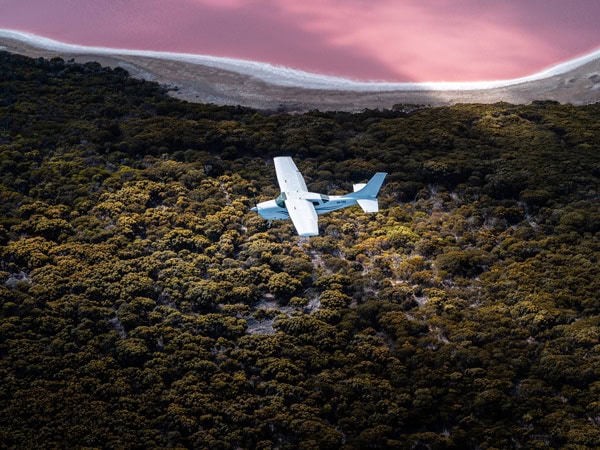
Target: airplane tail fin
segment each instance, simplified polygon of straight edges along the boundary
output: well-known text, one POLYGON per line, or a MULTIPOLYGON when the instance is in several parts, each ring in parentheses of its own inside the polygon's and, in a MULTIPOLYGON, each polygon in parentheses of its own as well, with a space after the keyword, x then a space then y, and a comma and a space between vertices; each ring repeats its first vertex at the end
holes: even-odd
POLYGON ((367 184, 358 184, 354 185, 354 192, 346 195, 347 197, 355 199, 364 212, 379 212, 377 196, 387 174, 383 172, 379 172, 372 177, 367 184))

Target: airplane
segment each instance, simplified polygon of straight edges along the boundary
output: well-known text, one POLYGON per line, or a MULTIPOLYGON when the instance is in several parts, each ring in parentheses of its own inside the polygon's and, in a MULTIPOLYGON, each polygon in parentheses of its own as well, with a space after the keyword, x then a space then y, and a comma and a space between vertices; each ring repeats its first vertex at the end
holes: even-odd
POLYGON ((256 212, 262 217, 268 220, 283 220, 291 218, 294 226, 299 236, 315 236, 319 234, 318 223, 318 215, 333 211, 357 204, 366 212, 378 212, 379 208, 377 195, 387 174, 383 172, 376 173, 367 184, 353 184, 354 192, 343 195, 327 195, 309 192, 304 179, 291 157, 275 157, 274 162, 277 178, 281 193, 276 199, 259 203, 250 210, 256 212))

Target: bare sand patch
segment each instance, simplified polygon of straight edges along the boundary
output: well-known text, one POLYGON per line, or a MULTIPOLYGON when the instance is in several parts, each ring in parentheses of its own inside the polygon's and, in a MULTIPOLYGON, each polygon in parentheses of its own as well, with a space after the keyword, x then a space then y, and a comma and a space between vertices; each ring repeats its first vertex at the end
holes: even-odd
POLYGON ((596 59, 563 73, 545 78, 502 87, 468 90, 392 90, 370 91, 339 89, 318 89, 274 84, 250 75, 196 63, 138 55, 72 52, 39 48, 15 39, 0 37, 0 48, 11 52, 34 57, 73 59, 78 62, 96 61, 103 65, 123 68, 135 77, 157 82, 167 87, 173 97, 186 101, 222 105, 239 105, 263 110, 292 112, 297 113, 315 110, 361 111, 365 109, 390 108, 397 104, 417 104, 437 106, 461 103, 486 103, 507 102, 517 104, 525 104, 537 100, 550 100, 578 105, 600 102, 600 59, 596 59))

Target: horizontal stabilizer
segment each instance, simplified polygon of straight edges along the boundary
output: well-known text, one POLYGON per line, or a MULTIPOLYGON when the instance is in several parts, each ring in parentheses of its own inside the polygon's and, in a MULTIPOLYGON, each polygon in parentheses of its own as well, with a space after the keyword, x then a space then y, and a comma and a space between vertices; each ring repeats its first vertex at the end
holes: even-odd
POLYGON ((376 199, 357 199, 357 202, 364 212, 370 213, 374 213, 379 211, 378 200, 376 199))

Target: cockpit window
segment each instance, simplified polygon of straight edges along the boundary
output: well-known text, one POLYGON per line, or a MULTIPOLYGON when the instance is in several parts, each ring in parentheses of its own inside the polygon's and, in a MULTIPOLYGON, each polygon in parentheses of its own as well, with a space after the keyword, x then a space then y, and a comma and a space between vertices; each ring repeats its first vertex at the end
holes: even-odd
POLYGON ((323 203, 325 203, 329 201, 329 197, 326 195, 321 194, 320 196, 323 203))
POLYGON ((278 207, 282 208, 286 208, 285 203, 287 197, 283 191, 275 200, 276 203, 278 207))

